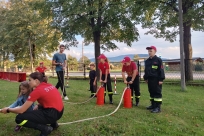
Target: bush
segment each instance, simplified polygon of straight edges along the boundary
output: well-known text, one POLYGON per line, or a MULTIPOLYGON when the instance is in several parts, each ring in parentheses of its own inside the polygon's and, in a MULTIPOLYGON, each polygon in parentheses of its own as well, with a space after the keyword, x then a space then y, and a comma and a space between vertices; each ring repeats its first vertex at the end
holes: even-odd
POLYGON ((203 71, 202 65, 197 64, 196 66, 195 64, 195 71, 203 71))

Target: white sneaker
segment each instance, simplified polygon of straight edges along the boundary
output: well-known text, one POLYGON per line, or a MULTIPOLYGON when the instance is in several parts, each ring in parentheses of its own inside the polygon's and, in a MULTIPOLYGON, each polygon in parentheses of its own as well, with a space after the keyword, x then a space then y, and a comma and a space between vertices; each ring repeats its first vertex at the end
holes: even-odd
POLYGON ((70 99, 66 96, 65 95, 64 100, 68 100, 70 99))

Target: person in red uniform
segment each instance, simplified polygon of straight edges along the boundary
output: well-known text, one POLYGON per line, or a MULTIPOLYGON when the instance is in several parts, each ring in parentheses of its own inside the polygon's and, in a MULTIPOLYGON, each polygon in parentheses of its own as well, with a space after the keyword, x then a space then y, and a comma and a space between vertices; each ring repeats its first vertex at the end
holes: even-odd
POLYGON ((137 67, 135 63, 136 62, 131 61, 131 59, 130 58, 126 56, 122 61, 123 65, 122 70, 122 76, 125 84, 129 84, 130 86, 132 98, 132 104, 133 102, 133 93, 135 93, 135 98, 136 104, 134 105, 138 106, 139 104, 140 94, 139 79, 139 75, 137 67), (128 76, 127 77, 126 79, 125 73, 126 72, 128 76))
POLYGON ((45 76, 45 71, 46 73, 47 68, 45 67, 43 62, 40 62, 40 66, 36 67, 35 71, 38 72, 42 73, 44 77, 44 81, 47 82, 48 80, 47 76, 45 76))
MULTIPOLYGON (((113 93, 112 88, 110 75, 109 64, 107 58, 104 54, 101 54, 98 58, 99 62, 98 67, 100 71, 100 82, 104 83, 105 91, 106 89, 106 85, 107 87, 109 98, 109 103, 112 104, 113 104, 113 97, 112 99, 113 93)), ((104 98, 104 103, 105 101, 105 96, 104 98)), ((105 93, 106 95, 106 92, 105 93)))
POLYGON ((35 72, 30 74, 29 79, 29 84, 31 88, 35 88, 30 94, 27 100, 22 106, 14 108, 10 108, 6 107, 1 110, 1 112, 5 114, 10 112, 18 114, 15 119, 17 124, 21 126, 22 126, 39 130, 41 132, 40 136, 45 136, 49 135, 52 131, 52 130, 57 128, 58 127, 57 120, 58 120, 62 117, 64 108, 62 99, 60 94, 58 90, 53 85, 43 82, 43 76, 40 72, 35 72), (39 104, 35 106, 33 111, 26 112, 26 111, 36 100, 39 104), (49 124, 51 125, 46 125, 49 124))
POLYGON ((45 72, 47 68, 45 66, 44 68, 44 63, 42 62, 40 62, 40 66, 39 66, 34 70, 37 72, 39 72, 43 74, 44 76, 45 74, 45 72))

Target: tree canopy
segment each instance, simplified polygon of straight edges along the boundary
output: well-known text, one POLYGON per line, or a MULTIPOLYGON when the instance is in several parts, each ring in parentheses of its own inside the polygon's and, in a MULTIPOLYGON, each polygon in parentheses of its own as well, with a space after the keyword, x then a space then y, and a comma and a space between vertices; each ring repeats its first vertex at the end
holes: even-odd
POLYGON ((15 61, 16 63, 20 63, 29 64, 30 62, 29 39, 30 41, 32 56, 34 60, 35 64, 38 64, 37 60, 41 60, 46 58, 50 56, 53 51, 57 49, 59 42, 61 34, 59 30, 52 26, 51 25, 52 20, 52 16, 41 16, 40 10, 35 9, 35 0, 20 0, 22 1, 16 0, 11 0, 8 2, 3 3, 0 7, 0 43, 1 47, 0 51, 4 60, 9 59, 15 61))

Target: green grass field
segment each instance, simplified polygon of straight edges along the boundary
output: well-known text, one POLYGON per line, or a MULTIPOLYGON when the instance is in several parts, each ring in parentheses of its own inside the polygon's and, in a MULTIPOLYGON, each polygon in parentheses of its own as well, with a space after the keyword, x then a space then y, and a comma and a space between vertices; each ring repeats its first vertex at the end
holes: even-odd
MULTIPOLYGON (((58 130, 52 132, 51 136, 122 136, 189 136, 204 136, 204 98, 203 100, 204 92, 203 87, 198 87, 188 86, 188 90, 184 92, 180 91, 180 87, 171 85, 163 85, 163 99, 162 112, 158 114, 152 114, 144 108, 149 104, 149 96, 146 84, 142 83, 141 86, 141 98, 139 107, 134 107, 131 109, 126 109, 121 105, 120 109, 112 116, 84 122, 60 126, 58 130)), ((109 114, 111 112, 116 108, 120 100, 124 84, 118 82, 117 87, 119 95, 114 95, 114 105, 105 104, 104 106, 97 106, 95 98, 86 104, 76 105, 65 103, 65 109, 63 117, 58 121, 61 123, 73 121, 87 118, 109 114)), ((28 128, 24 128, 18 133, 14 132, 15 122, 15 114, 9 113, 8 115, 0 114, 0 136, 37 136, 41 132, 28 128)), ((70 88, 67 88, 67 92, 70 100, 70 102, 82 102, 88 99, 90 95, 90 91, 87 91, 88 87, 88 81, 80 80, 70 80, 70 88)), ((0 108, 8 106, 15 101, 18 91, 18 87, 19 83, 4 81, 0 80, 0 108)), ((55 79, 49 79, 49 82, 55 84, 57 80, 55 79)), ((108 97, 106 97, 106 101, 108 101, 108 97)))

